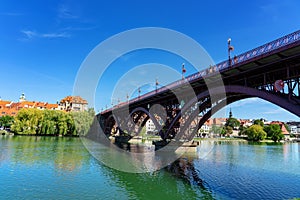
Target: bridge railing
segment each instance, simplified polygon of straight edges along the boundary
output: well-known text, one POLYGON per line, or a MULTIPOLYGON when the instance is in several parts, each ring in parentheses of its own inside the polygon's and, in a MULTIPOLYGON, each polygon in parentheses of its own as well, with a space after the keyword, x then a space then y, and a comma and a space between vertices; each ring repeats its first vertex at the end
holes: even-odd
MULTIPOLYGON (((300 30, 297 31, 270 42, 255 48, 239 55, 234 57, 230 62, 232 68, 239 64, 243 64, 248 62, 256 58, 261 56, 268 55, 273 52, 281 48, 288 47, 292 44, 300 41, 300 30)), ((215 72, 219 71, 223 71, 229 69, 229 60, 225 60, 215 65, 203 70, 188 76, 184 79, 178 80, 171 83, 167 85, 142 95, 134 98, 128 101, 121 104, 115 106, 121 107, 155 95, 175 88, 179 86, 184 83, 191 82, 195 80, 200 79, 209 74, 213 74, 215 72)), ((110 108, 102 112, 107 112, 112 110, 114 108, 110 108)))

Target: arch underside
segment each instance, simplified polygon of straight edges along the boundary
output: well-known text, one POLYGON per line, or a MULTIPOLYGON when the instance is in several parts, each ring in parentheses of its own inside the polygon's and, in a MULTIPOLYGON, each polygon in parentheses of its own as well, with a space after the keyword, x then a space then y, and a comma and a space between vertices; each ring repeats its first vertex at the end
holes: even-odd
MULTIPOLYGON (((195 118, 197 118, 198 113, 193 113, 186 122, 186 123, 181 125, 181 130, 176 134, 175 139, 178 140, 190 140, 194 137, 198 130, 210 117, 225 106, 237 101, 244 99, 253 97, 257 97, 265 100, 279 106, 292 113, 300 117, 300 105, 293 101, 290 101, 286 94, 284 95, 267 91, 260 90, 253 88, 231 85, 233 86, 225 86, 226 95, 226 99, 218 99, 214 102, 207 101, 206 105, 201 105, 198 110, 201 112, 205 111, 201 118, 197 120, 197 127, 189 132, 190 125, 195 118)), ((215 95, 217 96, 223 92, 225 88, 219 87, 218 88, 214 88, 204 92, 197 95, 197 99, 192 99, 186 106, 192 106, 197 102, 209 97, 211 95, 215 95)), ((168 128, 168 132, 165 133, 165 138, 170 138, 172 127, 182 116, 181 116, 188 107, 182 109, 183 110, 173 121, 171 126, 168 128)))

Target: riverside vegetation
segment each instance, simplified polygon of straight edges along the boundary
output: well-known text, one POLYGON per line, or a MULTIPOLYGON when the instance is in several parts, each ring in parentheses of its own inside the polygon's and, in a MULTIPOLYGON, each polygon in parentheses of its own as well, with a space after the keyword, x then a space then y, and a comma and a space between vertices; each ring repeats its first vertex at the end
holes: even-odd
POLYGON ((12 132, 18 135, 36 135, 59 136, 81 136, 87 133, 94 118, 95 114, 94 109, 89 109, 88 111, 74 112, 68 112, 53 110, 24 109, 21 109, 15 117, 10 117, 4 116, 0 118, 0 126, 7 128, 10 128, 11 132, 12 132))

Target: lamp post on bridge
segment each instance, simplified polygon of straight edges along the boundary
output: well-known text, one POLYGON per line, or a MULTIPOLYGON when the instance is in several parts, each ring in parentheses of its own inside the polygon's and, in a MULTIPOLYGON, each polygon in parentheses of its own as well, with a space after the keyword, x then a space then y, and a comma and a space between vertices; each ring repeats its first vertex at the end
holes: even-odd
POLYGON ((140 98, 140 96, 141 90, 139 86, 138 91, 138 98, 140 98))
POLYGON ((185 66, 185 63, 183 63, 182 66, 182 81, 184 79, 184 75, 186 72, 186 70, 184 66, 185 66))
POLYGON ((230 52, 234 50, 234 48, 235 47, 231 46, 231 38, 228 38, 227 42, 228 44, 228 66, 231 67, 231 57, 230 52))
POLYGON ((126 97, 128 103, 129 101, 129 96, 127 92, 126 97))
POLYGON ((157 77, 156 79, 155 85, 156 89, 156 94, 157 92, 157 91, 159 83, 157 77))

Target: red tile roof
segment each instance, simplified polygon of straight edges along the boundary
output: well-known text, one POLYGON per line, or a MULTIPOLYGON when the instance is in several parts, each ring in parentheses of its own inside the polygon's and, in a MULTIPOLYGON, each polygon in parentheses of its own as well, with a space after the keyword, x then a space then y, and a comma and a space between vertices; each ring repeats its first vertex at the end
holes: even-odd
POLYGON ((67 103, 65 102, 72 103, 87 104, 87 101, 82 98, 83 97, 77 96, 68 96, 64 98, 59 102, 63 103, 67 103))

